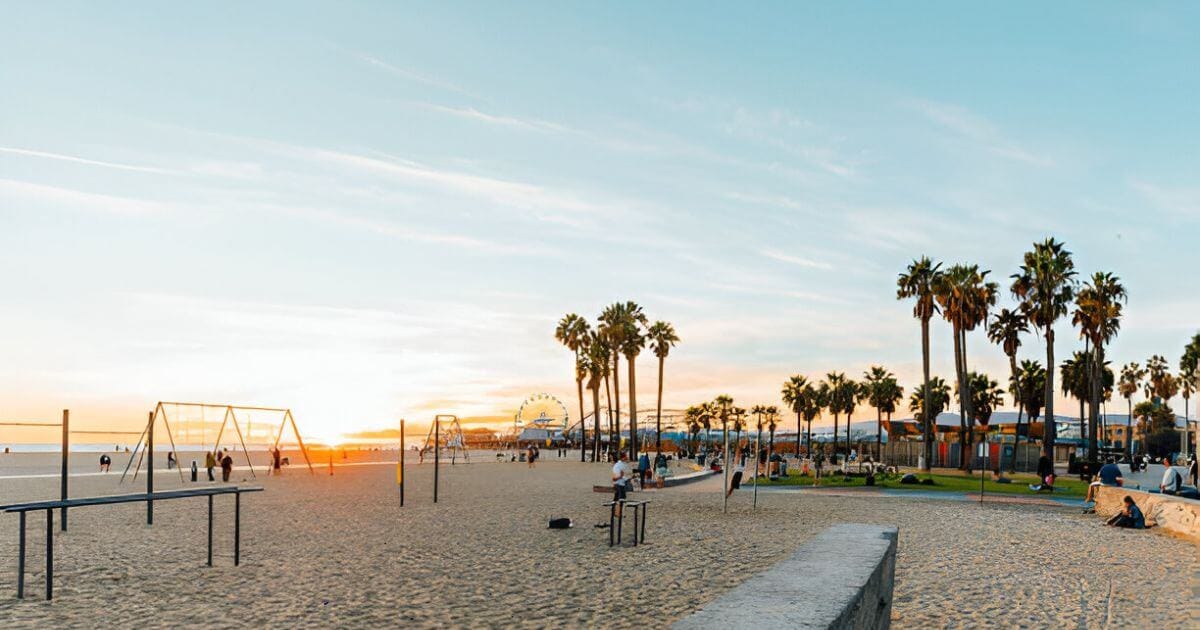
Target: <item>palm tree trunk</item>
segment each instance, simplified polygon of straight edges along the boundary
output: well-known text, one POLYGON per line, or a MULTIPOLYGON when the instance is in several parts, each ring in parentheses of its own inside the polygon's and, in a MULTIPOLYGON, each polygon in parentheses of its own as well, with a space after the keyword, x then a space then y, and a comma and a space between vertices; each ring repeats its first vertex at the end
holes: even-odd
POLYGON ((1125 447, 1127 459, 1132 460, 1132 401, 1131 397, 1127 397, 1128 410, 1127 421, 1127 427, 1125 443, 1125 447))
POLYGON ((599 461, 600 457, 600 438, 601 434, 599 394, 599 383, 597 380, 596 386, 592 388, 593 401, 594 428, 592 449, 593 453, 593 462, 599 461))
POLYGON ((799 459, 801 454, 801 444, 803 431, 802 416, 801 412, 797 409, 797 431, 796 454, 797 459, 799 459))
POLYGON ((609 444, 604 450, 608 453, 613 452, 614 429, 613 408, 613 404, 608 371, 606 367, 604 380, 607 408, 607 432, 609 436, 609 444))
MULTIPOLYGON (((583 380, 577 373, 577 394, 579 402, 579 411, 581 439, 580 438, 581 463, 586 461, 586 425, 584 420, 583 380)), ((576 366, 578 371, 578 351, 576 351, 576 366)))
POLYGON ((882 437, 882 413, 881 409, 877 407, 877 448, 875 456, 877 461, 881 459, 882 437))
POLYGON ((1018 416, 1015 428, 1013 453, 1010 459, 1009 473, 1015 473, 1015 465, 1019 444, 1021 423, 1023 412, 1023 400, 1021 396, 1021 390, 1018 375, 1018 371, 1015 352, 1014 354, 1009 355, 1011 377, 1011 383, 1017 391, 1014 395, 1014 400, 1018 408, 1018 416))
POLYGON ((619 381, 619 352, 614 349, 614 360, 612 377, 613 383, 615 410, 615 436, 616 440, 612 447, 614 454, 619 452, 620 448, 619 440, 620 426, 620 404, 619 381))
POLYGON ((1099 443, 1098 436, 1100 398, 1103 358, 1103 349, 1101 344, 1096 344, 1093 350, 1092 359, 1089 398, 1090 409, 1088 423, 1089 427, 1088 444, 1089 461, 1099 461, 1098 447, 1099 443))
POLYGON ((1056 434, 1054 406, 1054 373, 1055 369, 1054 356, 1054 332, 1052 326, 1047 326, 1045 331, 1046 347, 1046 374, 1044 396, 1045 394, 1044 420, 1043 453, 1053 465, 1054 459, 1054 449, 1056 434))
MULTIPOLYGON (((922 405, 923 427, 924 471, 928 472, 931 467, 933 452, 933 420, 928 411, 928 400, 922 405)), ((922 350, 924 394, 928 398, 931 378, 930 371, 930 355, 929 322, 928 318, 922 318, 922 350)))
POLYGON ((661 454, 661 434, 662 430, 661 423, 662 398, 663 388, 663 381, 665 357, 660 355, 659 360, 657 397, 656 418, 656 451, 661 454))
MULTIPOLYGON (((966 446, 969 453, 973 453, 975 440, 974 428, 975 423, 972 387, 968 367, 966 330, 960 330, 963 378, 965 420, 967 429, 966 446)), ((968 472, 973 469, 973 455, 966 458, 968 472)))
POLYGON ((958 405, 960 421, 960 463, 959 468, 965 470, 969 469, 967 462, 969 455, 967 443, 967 432, 964 402, 965 398, 963 360, 959 329, 955 324, 953 328, 954 342, 954 351, 958 400, 958 405))
POLYGON ((635 355, 626 356, 627 360, 629 381, 630 433, 630 440, 629 449, 631 462, 636 462, 638 457, 638 445, 636 403, 635 355))
POLYGON ((833 434, 833 464, 836 468, 838 451, 838 436, 839 418, 837 412, 834 413, 835 419, 835 424, 833 434))

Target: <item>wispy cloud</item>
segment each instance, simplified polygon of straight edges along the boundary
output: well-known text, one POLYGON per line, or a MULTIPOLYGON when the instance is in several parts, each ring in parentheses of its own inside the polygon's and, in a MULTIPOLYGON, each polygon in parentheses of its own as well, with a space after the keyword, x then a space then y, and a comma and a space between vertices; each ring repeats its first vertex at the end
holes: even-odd
POLYGON ((1191 218, 1200 218, 1200 188, 1168 188, 1141 180, 1134 180, 1130 184, 1136 191, 1153 204, 1165 211, 1178 217, 1191 218))
POLYGON ((367 53, 354 53, 355 57, 364 63, 400 78, 473 98, 478 98, 476 95, 448 81, 430 77, 414 71, 400 67, 367 53))
POLYGON ((992 122, 962 106, 925 100, 915 99, 908 102, 908 106, 921 114, 934 123, 980 145, 988 152, 1007 159, 1032 165, 1046 167, 1055 165, 1054 159, 1049 156, 1037 154, 1006 138, 992 122))
POLYGON ((55 160, 73 163, 107 168, 127 171, 158 174, 172 174, 176 172, 163 168, 126 164, 115 162, 97 160, 64 154, 12 147, 0 147, 0 153, 55 160))
POLYGON ((13 199, 22 199, 37 203, 51 203, 62 207, 124 215, 142 215, 160 213, 170 209, 170 205, 156 202, 81 191, 77 190, 10 179, 0 179, 0 192, 13 199))
POLYGON ((519 118, 492 114, 484 112, 472 107, 454 107, 430 103, 422 103, 421 105, 429 109, 459 117, 489 124, 504 126, 542 132, 562 133, 571 131, 567 126, 535 118, 519 118))
POLYGON ((766 257, 778 261, 809 268, 824 270, 829 270, 833 269, 833 265, 829 263, 784 253, 774 250, 766 250, 761 253, 766 257))

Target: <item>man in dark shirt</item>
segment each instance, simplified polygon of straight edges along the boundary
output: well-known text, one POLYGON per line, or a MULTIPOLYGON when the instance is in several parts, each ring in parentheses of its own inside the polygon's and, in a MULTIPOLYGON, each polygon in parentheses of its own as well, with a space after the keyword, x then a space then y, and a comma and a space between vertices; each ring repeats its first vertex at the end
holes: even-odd
POLYGON ((1093 502, 1099 487, 1104 486, 1115 487, 1123 485, 1123 476, 1118 466, 1110 458, 1100 469, 1097 475, 1097 479, 1090 484, 1085 500, 1088 503, 1093 502))

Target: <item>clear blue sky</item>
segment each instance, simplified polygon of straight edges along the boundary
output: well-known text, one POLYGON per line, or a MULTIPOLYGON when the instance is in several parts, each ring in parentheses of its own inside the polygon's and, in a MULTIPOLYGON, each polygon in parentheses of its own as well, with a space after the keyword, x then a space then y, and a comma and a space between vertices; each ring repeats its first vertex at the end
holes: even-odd
MULTIPOLYGON (((1200 265, 1200 9, 1188 3, 751 3, 538 3, 117 3, 26 3, 9 5, 0 26, 0 252, 6 284, 0 296, 0 415, 50 417, 68 405, 100 424, 137 419, 158 399, 183 398, 290 405, 320 433, 390 424, 397 416, 426 421, 436 410, 477 416, 510 413, 526 394, 546 389, 573 403, 570 357, 551 338, 555 320, 569 310, 593 316, 609 301, 632 298, 677 327, 684 341, 668 364, 667 403, 682 406, 727 391, 746 403, 773 403, 786 376, 887 365, 910 384, 919 367, 918 326, 894 296, 895 276, 913 256, 979 263, 1005 281, 1031 242, 1051 234, 1068 243, 1081 271, 1113 270, 1129 288, 1128 318, 1111 354, 1115 364, 1163 353, 1175 364, 1182 345, 1200 324, 1196 272, 1200 265)), ((969 343, 979 367, 1001 376, 1006 363, 979 333, 969 343)), ((951 373, 950 332, 934 330, 935 372, 951 373)), ((653 365, 647 357, 639 381, 644 408, 653 402, 653 365)), ((1057 355, 1068 355, 1076 336, 1063 328, 1057 355)), ((1022 357, 1044 356, 1041 344, 1030 337, 1022 357)))

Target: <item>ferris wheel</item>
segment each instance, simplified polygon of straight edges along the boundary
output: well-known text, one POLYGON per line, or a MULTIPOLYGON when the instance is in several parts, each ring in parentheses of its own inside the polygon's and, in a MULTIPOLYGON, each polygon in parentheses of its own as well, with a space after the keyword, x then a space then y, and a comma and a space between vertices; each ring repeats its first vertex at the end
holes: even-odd
POLYGON ((566 406, 556 397, 547 393, 538 393, 531 396, 521 403, 515 417, 515 423, 519 426, 531 426, 537 428, 549 430, 565 431, 568 425, 569 415, 566 406))

